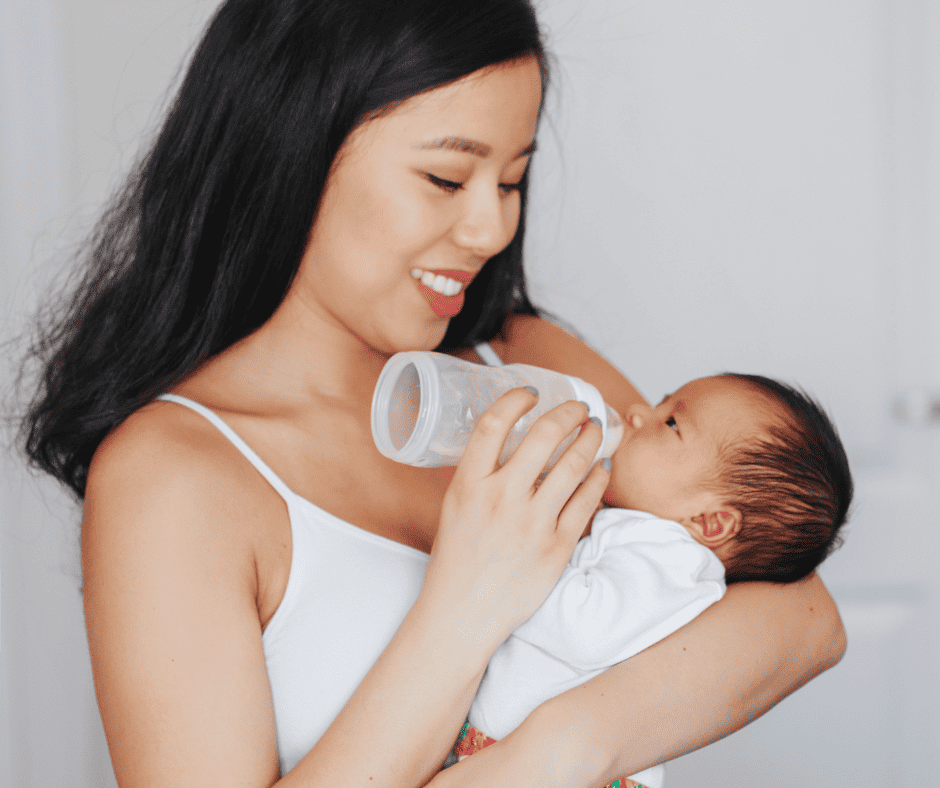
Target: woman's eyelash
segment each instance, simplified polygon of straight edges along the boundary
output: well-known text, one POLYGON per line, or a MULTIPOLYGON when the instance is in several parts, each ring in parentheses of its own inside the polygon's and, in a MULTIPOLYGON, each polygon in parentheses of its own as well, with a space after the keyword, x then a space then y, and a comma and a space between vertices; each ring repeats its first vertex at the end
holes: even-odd
POLYGON ((455 182, 440 178, 430 173, 426 173, 426 178, 434 185, 449 193, 453 193, 463 188, 463 183, 455 182))
POLYGON ((673 416, 671 416, 666 419, 665 424, 671 428, 677 433, 679 432, 677 424, 673 416))
MULTIPOLYGON (((425 176, 432 184, 445 191, 452 194, 464 188, 464 183, 443 179, 430 173, 426 173, 425 176)), ((515 191, 519 191, 521 187, 521 181, 514 183, 505 183, 499 184, 499 188, 505 193, 515 191)))

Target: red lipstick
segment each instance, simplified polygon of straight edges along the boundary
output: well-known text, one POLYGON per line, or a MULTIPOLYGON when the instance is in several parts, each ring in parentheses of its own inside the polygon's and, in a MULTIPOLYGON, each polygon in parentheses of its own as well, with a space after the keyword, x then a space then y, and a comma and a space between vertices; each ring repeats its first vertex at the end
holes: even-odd
MULTIPOLYGON (((418 279, 416 281, 434 313, 443 318, 452 318, 460 312, 464 304, 464 289, 454 296, 446 296, 426 286, 418 279)), ((460 270, 442 269, 430 270, 420 269, 422 273, 427 272, 436 276, 441 275, 465 284, 470 283, 476 274, 472 272, 460 270)))

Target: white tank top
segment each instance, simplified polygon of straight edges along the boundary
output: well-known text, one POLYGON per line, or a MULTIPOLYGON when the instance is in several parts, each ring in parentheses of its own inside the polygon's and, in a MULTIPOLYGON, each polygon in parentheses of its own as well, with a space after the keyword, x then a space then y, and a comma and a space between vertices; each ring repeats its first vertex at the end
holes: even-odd
MULTIPOLYGON (((262 641, 274 709, 281 774, 286 775, 319 740, 386 647, 417 598, 425 576, 428 554, 352 525, 294 493, 218 415, 202 405, 178 395, 164 394, 157 398, 175 402, 196 411, 213 423, 245 456, 287 503, 293 542, 290 573, 283 599, 264 631, 262 641)), ((502 363, 488 344, 480 355, 490 364, 502 363)))

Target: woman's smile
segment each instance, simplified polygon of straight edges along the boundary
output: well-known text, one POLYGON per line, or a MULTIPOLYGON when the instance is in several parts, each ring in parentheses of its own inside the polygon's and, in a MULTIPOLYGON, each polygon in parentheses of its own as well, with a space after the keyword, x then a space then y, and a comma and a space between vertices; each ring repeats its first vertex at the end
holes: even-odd
POLYGON ((455 270, 439 270, 433 271, 413 268, 411 272, 412 277, 417 280, 432 309, 438 316, 449 318, 459 313, 463 306, 464 300, 463 289, 476 276, 474 272, 455 270))

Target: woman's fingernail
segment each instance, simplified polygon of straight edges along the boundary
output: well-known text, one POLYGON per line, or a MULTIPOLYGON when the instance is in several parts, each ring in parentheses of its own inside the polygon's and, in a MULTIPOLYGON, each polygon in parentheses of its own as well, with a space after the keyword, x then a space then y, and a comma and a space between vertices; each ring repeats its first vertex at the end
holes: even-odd
POLYGON ((600 427, 602 427, 602 423, 600 419, 596 416, 592 416, 589 421, 600 427))
POLYGON ((585 409, 589 412, 590 412, 590 407, 587 402, 581 401, 579 401, 578 400, 579 404, 583 405, 585 409))
POLYGON ((605 458, 601 460, 601 464, 605 471, 610 472, 612 467, 612 462, 610 458, 605 458))
POLYGON ((538 390, 534 386, 528 385, 524 387, 524 388, 538 398, 539 394, 538 390))

